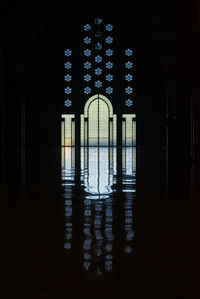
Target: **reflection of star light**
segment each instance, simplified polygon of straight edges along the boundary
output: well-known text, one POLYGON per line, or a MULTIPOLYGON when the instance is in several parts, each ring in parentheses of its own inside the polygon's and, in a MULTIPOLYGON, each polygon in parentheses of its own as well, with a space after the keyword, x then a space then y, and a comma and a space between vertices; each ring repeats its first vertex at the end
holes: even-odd
POLYGON ((91 30, 91 26, 89 24, 85 24, 87 25, 84 25, 84 30, 86 31, 90 31, 91 30))
POLYGON ((125 49, 125 53, 127 56, 131 56, 133 52, 134 51, 130 49, 127 49, 126 51, 125 49))
POLYGON ((106 25, 106 30, 108 31, 112 31, 113 27, 113 25, 109 24, 106 25))
POLYGON ((111 44, 113 42, 113 38, 109 36, 106 38, 106 43, 111 44))

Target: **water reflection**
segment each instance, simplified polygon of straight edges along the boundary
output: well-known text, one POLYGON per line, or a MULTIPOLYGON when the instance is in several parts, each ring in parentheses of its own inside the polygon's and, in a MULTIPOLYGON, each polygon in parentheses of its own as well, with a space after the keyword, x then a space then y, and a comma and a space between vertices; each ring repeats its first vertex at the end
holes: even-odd
POLYGON ((112 271, 114 260, 120 260, 122 251, 126 254, 130 254, 134 252, 133 246, 134 232, 134 225, 133 221, 134 215, 134 203, 136 187, 136 149, 131 147, 126 147, 121 150, 122 160, 121 174, 117 170, 117 148, 99 148, 93 147, 80 149, 80 158, 81 156, 80 166, 81 170, 80 175, 80 181, 75 183, 75 148, 62 147, 62 185, 64 190, 65 206, 65 223, 66 227, 65 242, 64 246, 66 250, 75 250, 77 253, 77 245, 81 251, 83 263, 83 269, 92 271, 98 276, 112 271), (78 234, 79 243, 73 245, 72 236, 78 234), (81 191, 78 199, 73 190, 81 191), (77 213, 79 218, 80 227, 77 229, 77 213), (73 216, 73 204, 77 206, 73 216), (118 185, 122 187, 119 191, 118 185))

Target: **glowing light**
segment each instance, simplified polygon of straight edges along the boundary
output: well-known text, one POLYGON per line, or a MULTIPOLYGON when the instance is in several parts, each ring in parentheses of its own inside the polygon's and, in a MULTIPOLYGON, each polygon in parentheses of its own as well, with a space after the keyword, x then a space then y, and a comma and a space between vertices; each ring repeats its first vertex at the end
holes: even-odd
POLYGON ((87 36, 84 38, 84 43, 89 44, 91 43, 91 38, 87 36))
POLYGON ((87 74, 84 76, 84 81, 89 82, 91 79, 91 75, 87 74))
POLYGON ((109 87, 106 88, 106 93, 108 94, 112 94, 113 92, 113 88, 109 86, 109 87))
POLYGON ((99 55, 98 54, 95 58, 95 62, 100 63, 102 61, 102 57, 99 55))
POLYGON ((106 63, 106 68, 110 69, 113 68, 113 63, 109 61, 109 62, 106 63))
POLYGON ((106 43, 111 44, 113 42, 113 38, 110 36, 109 35, 106 39, 106 43))
POLYGON ((100 18, 95 18, 95 21, 94 21, 96 25, 98 25, 102 24, 102 19, 100 18))
POLYGON ((102 48, 102 44, 98 42, 99 43, 95 44, 95 49, 97 50, 101 50, 102 48))
POLYGON ((91 88, 89 87, 85 87, 84 90, 85 95, 86 94, 90 94, 91 92, 91 88))
POLYGON ((90 69, 91 67, 91 63, 87 61, 87 62, 84 63, 84 68, 86 69, 90 69))
POLYGON ((110 82, 111 81, 113 80, 113 75, 112 74, 108 74, 107 76, 106 74, 106 80, 110 82))
POLYGON ((87 49, 85 50, 84 51, 84 55, 87 56, 87 57, 91 55, 91 50, 87 49))
POLYGON ((128 94, 131 94, 133 92, 133 88, 129 86, 125 88, 125 92, 128 94))
POLYGON ((106 30, 110 32, 111 31, 113 30, 113 25, 109 24, 106 25, 106 30))
POLYGON ((133 101, 131 99, 127 99, 125 102, 125 104, 128 108, 129 107, 133 106, 133 101))
POLYGON ((71 69, 72 65, 72 63, 70 62, 66 62, 64 65, 66 69, 71 69))
POLYGON ((111 49, 107 49, 106 51, 106 55, 110 57, 111 56, 113 55, 113 50, 111 49))
POLYGON ((69 49, 68 49, 64 51, 65 56, 69 57, 70 56, 72 55, 72 51, 69 49))
POLYGON ((71 94, 72 90, 72 88, 70 87, 66 87, 65 90, 66 95, 67 94, 71 94))
POLYGON ((129 49, 127 49, 126 51, 125 49, 125 53, 127 56, 131 56, 133 54, 133 50, 129 49))
POLYGON ((66 74, 68 75, 65 75, 64 79, 66 82, 70 82, 72 80, 72 76, 70 74, 66 74))
POLYGON ((68 107, 72 106, 72 101, 70 99, 66 99, 68 100, 65 100, 65 106, 68 107))
POLYGON ((95 71, 96 76, 97 75, 101 75, 102 73, 102 69, 100 68, 96 68, 95 71))
POLYGON ((86 31, 90 31, 91 30, 91 26, 89 24, 85 24, 87 25, 84 25, 84 30, 86 31))
POLYGON ((95 82, 95 87, 99 88, 102 87, 102 82, 98 80, 98 81, 95 82))
POLYGON ((129 74, 125 75, 125 77, 126 81, 130 81, 128 82, 132 81, 133 77, 133 75, 129 74))
POLYGON ((125 67, 128 69, 131 69, 133 67, 133 63, 129 61, 125 63, 125 67))

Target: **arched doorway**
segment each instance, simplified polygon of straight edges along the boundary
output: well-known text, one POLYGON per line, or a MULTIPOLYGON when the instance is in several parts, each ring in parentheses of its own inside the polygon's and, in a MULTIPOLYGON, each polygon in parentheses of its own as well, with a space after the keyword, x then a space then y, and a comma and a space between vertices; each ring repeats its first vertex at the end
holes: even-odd
POLYGON ((111 103, 104 95, 96 94, 89 99, 86 103, 84 109, 84 115, 81 115, 81 146, 116 146, 116 115, 113 114, 113 108, 111 103))

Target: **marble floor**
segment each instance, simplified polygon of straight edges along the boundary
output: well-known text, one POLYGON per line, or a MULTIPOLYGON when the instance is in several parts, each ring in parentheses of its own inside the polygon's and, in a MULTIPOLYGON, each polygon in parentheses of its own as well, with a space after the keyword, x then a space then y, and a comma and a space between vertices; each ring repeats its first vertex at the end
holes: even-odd
POLYGON ((82 299, 133 298, 200 298, 198 267, 200 249, 199 234, 200 230, 199 211, 199 187, 196 177, 197 172, 194 162, 182 160, 167 148, 74 148, 41 148, 27 149, 23 152, 16 148, 10 148, 1 153, 1 210, 0 220, 2 292, 13 298, 78 298, 82 299))

